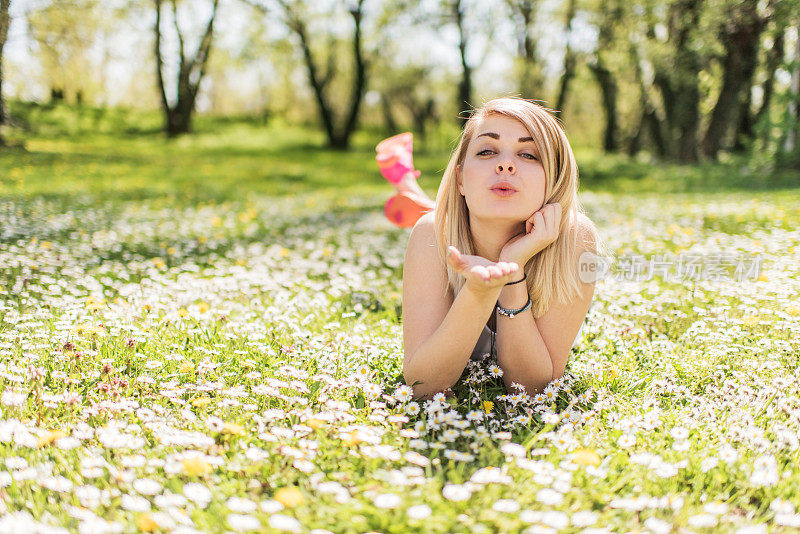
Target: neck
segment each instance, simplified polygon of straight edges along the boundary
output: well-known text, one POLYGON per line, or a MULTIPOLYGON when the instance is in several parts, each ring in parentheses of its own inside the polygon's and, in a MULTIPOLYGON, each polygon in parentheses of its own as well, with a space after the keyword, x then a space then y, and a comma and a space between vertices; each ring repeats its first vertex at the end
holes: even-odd
POLYGON ((524 232, 525 228, 524 222, 516 221, 492 219, 483 219, 477 218, 470 214, 470 226, 472 237, 476 247, 475 254, 494 262, 498 262, 501 251, 503 247, 510 239, 519 234, 524 232))

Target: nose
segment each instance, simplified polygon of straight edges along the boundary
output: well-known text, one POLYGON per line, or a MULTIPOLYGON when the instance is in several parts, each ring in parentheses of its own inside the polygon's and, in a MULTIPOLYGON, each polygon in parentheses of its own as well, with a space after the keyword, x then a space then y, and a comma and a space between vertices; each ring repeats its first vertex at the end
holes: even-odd
POLYGON ((496 168, 496 172, 501 173, 505 170, 503 169, 508 170, 509 173, 513 175, 513 173, 514 175, 516 170, 513 164, 509 163, 504 163, 506 164, 498 164, 496 168))

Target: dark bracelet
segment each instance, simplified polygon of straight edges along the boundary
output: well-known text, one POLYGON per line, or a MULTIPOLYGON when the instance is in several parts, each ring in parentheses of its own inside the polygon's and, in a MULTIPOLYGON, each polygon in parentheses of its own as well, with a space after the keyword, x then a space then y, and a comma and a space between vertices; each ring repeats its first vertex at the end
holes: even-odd
POLYGON ((506 286, 511 285, 517 284, 526 280, 527 276, 527 275, 525 272, 523 278, 517 281, 512 282, 505 284, 506 286))
POLYGON ((504 308, 496 304, 495 308, 500 314, 510 318, 514 318, 515 316, 520 314, 530 309, 532 305, 532 302, 529 296, 526 304, 522 308, 516 309, 510 309, 504 308))

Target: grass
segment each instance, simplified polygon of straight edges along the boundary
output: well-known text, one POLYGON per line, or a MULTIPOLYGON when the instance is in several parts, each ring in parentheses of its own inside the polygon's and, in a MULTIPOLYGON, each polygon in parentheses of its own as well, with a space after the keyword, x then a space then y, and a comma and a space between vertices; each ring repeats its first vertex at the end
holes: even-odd
MULTIPOLYGON (((782 531, 800 523, 798 335, 798 197, 790 175, 732 179, 735 163, 697 167, 649 164, 577 150, 582 175, 583 201, 617 259, 610 277, 599 282, 581 343, 573 349, 566 376, 533 399, 505 392, 489 361, 468 367, 452 398, 415 404, 400 385, 402 352, 401 266, 408 232, 389 226, 380 210, 391 191, 376 172, 373 157, 378 132, 361 132, 349 153, 325 150, 319 132, 298 126, 199 118, 196 135, 169 142, 154 133, 158 116, 43 109, 16 104, 18 116, 26 117, 25 147, 0 152, 0 512, 2 526, 91 531, 489 532, 782 531), (627 282, 624 264, 636 257, 668 260, 669 272, 627 282), (691 255, 700 258, 700 276, 677 276, 676 265, 691 255), (736 262, 761 259, 761 269, 735 279, 736 262)), ((448 153, 442 148, 418 155, 422 187, 432 194, 448 153)))

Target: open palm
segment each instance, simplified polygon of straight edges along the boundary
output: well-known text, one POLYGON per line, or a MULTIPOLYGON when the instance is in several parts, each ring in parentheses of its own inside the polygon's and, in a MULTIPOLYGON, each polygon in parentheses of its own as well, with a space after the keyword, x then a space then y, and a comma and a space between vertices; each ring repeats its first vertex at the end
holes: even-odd
POLYGON ((501 287, 512 280, 519 270, 518 264, 514 262, 493 262, 480 256, 462 254, 455 246, 448 247, 447 261, 454 270, 465 277, 467 286, 479 291, 487 291, 494 288, 501 287))

